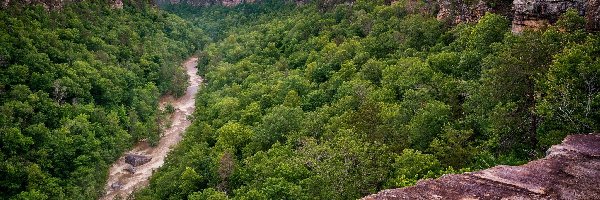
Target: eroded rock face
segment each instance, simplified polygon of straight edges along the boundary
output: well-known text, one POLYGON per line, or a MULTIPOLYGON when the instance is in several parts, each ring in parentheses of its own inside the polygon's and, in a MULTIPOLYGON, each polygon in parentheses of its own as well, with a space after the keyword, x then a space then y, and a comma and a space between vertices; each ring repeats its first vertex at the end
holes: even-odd
POLYGON ((156 3, 160 5, 171 4, 178 4, 183 3, 188 4, 194 6, 205 6, 221 4, 219 3, 222 1, 218 0, 156 0, 156 3))
POLYGON ((555 23, 562 14, 570 8, 577 10, 581 16, 585 14, 585 0, 514 0, 513 3, 514 17, 512 25, 513 32, 522 32, 526 28, 536 29, 555 23))
POLYGON ((451 24, 468 23, 476 22, 488 12, 493 11, 483 0, 479 0, 477 4, 467 3, 461 0, 438 0, 437 3, 439 8, 437 16, 437 20, 442 20, 450 22, 451 24))
POLYGON ((575 9, 580 15, 585 17, 586 21, 586 27, 588 31, 600 31, 600 0, 513 0, 512 5, 503 1, 481 0, 477 1, 469 0, 436 0, 437 16, 438 20, 448 21, 452 24, 476 22, 487 12, 497 13, 503 15, 512 20, 512 32, 517 33, 521 32, 525 29, 539 29, 555 23, 563 13, 570 9, 575 9))
POLYGON ((580 15, 585 17, 586 21, 586 29, 589 31, 600 31, 600 0, 514 0, 513 5, 514 14, 513 27, 513 32, 520 32, 527 28, 537 29, 556 22, 563 13, 570 9, 575 9, 580 15))
POLYGON ((585 17, 587 22, 586 27, 589 30, 596 31, 600 31, 600 0, 588 0, 586 3, 585 17))
POLYGON ((7 7, 9 4, 14 3, 25 5, 34 4, 40 4, 48 10, 49 9, 57 9, 62 8, 62 7, 65 2, 64 0, 16 0, 18 1, 12 0, 2 0, 2 7, 7 7))
MULTIPOLYGON (((11 4, 28 5, 37 4, 41 5, 47 10, 56 10, 61 9, 66 3, 81 2, 85 0, 0 0, 0 8, 5 8, 9 6, 11 4)), ((106 2, 110 4, 112 8, 119 8, 117 9, 123 8, 123 4, 122 0, 106 0, 106 2)))
MULTIPOLYGON (((259 1, 261 0, 156 0, 156 3, 160 5, 171 4, 176 4, 183 3, 194 6, 202 6, 221 5, 229 7, 230 7, 245 3, 254 3, 259 1)), ((311 0, 281 0, 283 1, 287 1, 294 2, 298 4, 302 4, 311 0)))
MULTIPOLYGON (((161 5, 168 4, 178 4, 183 3, 194 6, 206 6, 215 5, 234 6, 243 3, 245 3, 245 0, 157 0, 157 4, 161 5)), ((253 2, 255 1, 251 0, 249 0, 253 2)))
POLYGON ((597 199, 600 195, 600 134, 591 134, 587 135, 570 135, 561 144, 553 146, 548 150, 545 158, 533 161, 521 166, 500 166, 480 171, 455 175, 446 175, 436 179, 429 179, 420 181, 414 186, 397 189, 386 190, 363 198, 364 200, 395 199, 515 199, 527 200, 542 199, 597 199))
POLYGON ((140 155, 133 154, 129 154, 125 156, 125 162, 129 164, 134 167, 136 167, 144 164, 149 162, 151 159, 151 157, 140 155))

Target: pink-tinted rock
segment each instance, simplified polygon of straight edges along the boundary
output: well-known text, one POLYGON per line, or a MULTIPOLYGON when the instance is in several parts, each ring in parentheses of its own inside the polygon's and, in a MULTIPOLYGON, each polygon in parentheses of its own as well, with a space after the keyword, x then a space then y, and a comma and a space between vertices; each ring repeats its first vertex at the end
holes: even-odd
POLYGON ((419 181, 415 186, 387 190, 362 198, 366 200, 392 199, 478 199, 482 200, 489 199, 569 199, 600 199, 600 134, 590 134, 586 135, 572 135, 565 138, 561 144, 553 146, 549 149, 545 158, 533 161, 521 166, 498 166, 480 171, 455 175, 447 175, 439 178, 419 181))

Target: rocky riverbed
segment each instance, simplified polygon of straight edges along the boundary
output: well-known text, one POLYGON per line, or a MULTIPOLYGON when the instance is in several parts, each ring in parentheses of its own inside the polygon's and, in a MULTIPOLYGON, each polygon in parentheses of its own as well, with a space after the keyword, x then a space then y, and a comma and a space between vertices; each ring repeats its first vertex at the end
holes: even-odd
POLYGON ((105 194, 99 199, 106 200, 111 200, 118 196, 125 198, 137 189, 146 186, 150 177, 155 170, 163 165, 165 157, 175 144, 181 140, 183 133, 191 123, 187 116, 191 116, 195 108, 195 95, 197 94, 199 86, 202 81, 201 77, 197 75, 197 58, 190 58, 183 64, 189 77, 189 85, 184 96, 175 99, 171 96, 166 96, 161 99, 160 106, 163 107, 169 103, 175 108, 175 112, 170 116, 171 122, 171 126, 166 128, 163 136, 157 145, 152 147, 146 142, 140 142, 135 145, 133 149, 126 153, 113 164, 109 171, 109 176, 105 190, 105 194))

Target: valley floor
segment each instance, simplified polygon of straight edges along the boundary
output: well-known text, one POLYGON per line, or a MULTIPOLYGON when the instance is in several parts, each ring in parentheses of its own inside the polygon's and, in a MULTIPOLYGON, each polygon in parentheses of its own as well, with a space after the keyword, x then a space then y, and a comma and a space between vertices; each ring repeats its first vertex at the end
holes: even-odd
POLYGON ((165 108, 169 103, 175 108, 175 112, 170 116, 171 126, 167 127, 158 145, 153 147, 144 141, 139 143, 131 150, 118 159, 110 168, 108 180, 105 188, 106 194, 99 199, 106 200, 112 199, 118 196, 125 198, 135 190, 148 184, 148 180, 156 169, 162 166, 169 151, 181 140, 183 132, 191 125, 191 120, 187 117, 191 116, 195 108, 195 96, 202 81, 201 77, 197 75, 197 58, 192 57, 183 64, 189 77, 189 85, 184 95, 176 100, 171 96, 166 96, 161 99, 160 103, 160 107, 165 108), (125 162, 125 156, 131 154, 147 156, 152 159, 148 162, 135 168, 135 173, 126 170, 132 166, 125 162))

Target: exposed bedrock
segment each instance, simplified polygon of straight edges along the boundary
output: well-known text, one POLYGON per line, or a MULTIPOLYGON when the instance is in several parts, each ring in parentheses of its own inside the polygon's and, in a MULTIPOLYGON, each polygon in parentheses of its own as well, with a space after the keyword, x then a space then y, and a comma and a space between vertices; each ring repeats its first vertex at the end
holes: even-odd
MULTIPOLYGON (((86 0, 0 0, 0 8, 5 8, 12 4, 23 5, 29 5, 38 4, 43 6, 44 7, 48 10, 54 10, 61 9, 65 4, 69 3, 78 2, 82 2, 86 0)), ((105 2, 109 4, 114 8, 122 8, 123 6, 123 1, 121 0, 104 0, 105 2)), ((90 2, 94 2, 96 1, 92 1, 90 2)), ((151 2, 153 1, 149 1, 147 2, 151 2)))
POLYGON ((438 11, 437 15, 437 19, 449 22, 451 24, 467 23, 476 22, 487 12, 494 11, 484 0, 480 0, 475 3, 468 3, 464 1, 460 0, 438 0, 437 3, 438 11))
POLYGON ((455 175, 446 175, 436 179, 429 179, 420 181, 414 186, 396 189, 385 190, 363 198, 365 200, 422 199, 518 199, 522 200, 535 199, 594 199, 600 196, 600 134, 589 134, 585 135, 572 135, 565 138, 561 144, 553 146, 548 150, 545 158, 533 161, 521 166, 498 166, 480 171, 455 175))
MULTIPOLYGON (((194 6, 205 6, 216 5, 231 6, 235 6, 244 3, 254 3, 261 0, 155 0, 156 4, 162 5, 167 4, 176 4, 183 3, 194 6)), ((308 1, 310 0, 283 0, 281 1, 286 1, 299 3, 303 3, 308 1)))
POLYGON ((514 17, 512 22, 513 32, 520 32, 527 28, 537 29, 555 23, 561 15, 567 11, 570 8, 577 10, 580 15, 585 15, 587 2, 584 0, 514 0, 513 3, 514 17))

